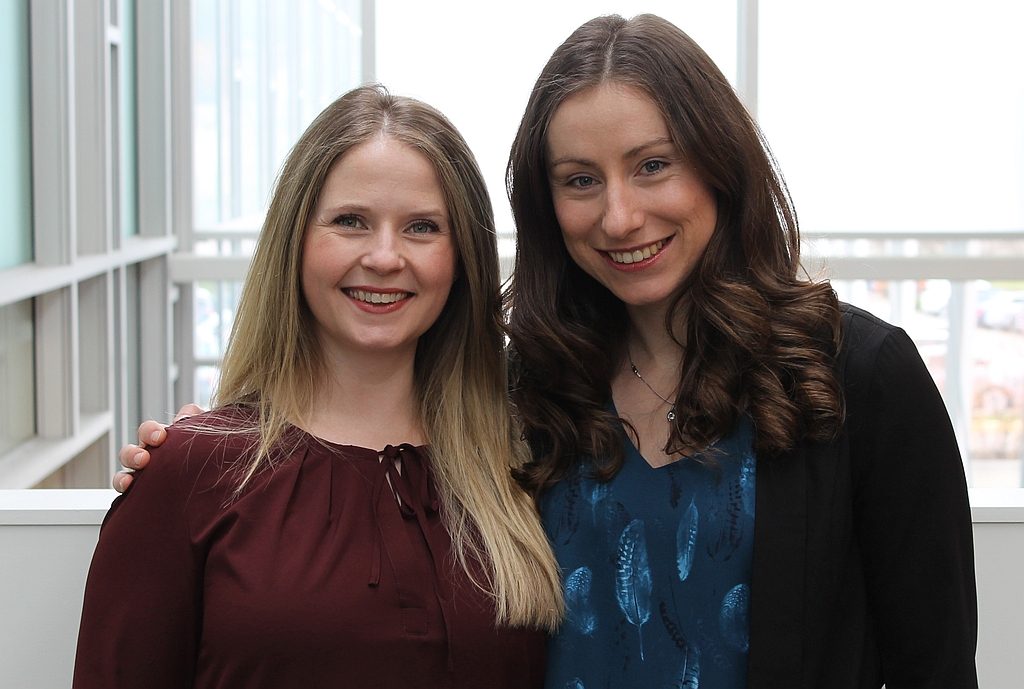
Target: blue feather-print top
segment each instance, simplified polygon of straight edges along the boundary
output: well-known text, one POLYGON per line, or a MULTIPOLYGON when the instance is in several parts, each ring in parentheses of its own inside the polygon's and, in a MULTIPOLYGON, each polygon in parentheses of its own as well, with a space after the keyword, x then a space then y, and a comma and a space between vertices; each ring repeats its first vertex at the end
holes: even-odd
POLYGON ((627 687, 741 689, 746 685, 749 632, 748 619, 754 524, 755 466, 750 421, 743 419, 733 433, 715 444, 709 465, 687 459, 653 469, 626 438, 626 459, 620 472, 605 485, 591 479, 587 465, 549 491, 540 504, 544 523, 564 576, 567 612, 565 622, 549 644, 547 688, 602 689, 627 687))

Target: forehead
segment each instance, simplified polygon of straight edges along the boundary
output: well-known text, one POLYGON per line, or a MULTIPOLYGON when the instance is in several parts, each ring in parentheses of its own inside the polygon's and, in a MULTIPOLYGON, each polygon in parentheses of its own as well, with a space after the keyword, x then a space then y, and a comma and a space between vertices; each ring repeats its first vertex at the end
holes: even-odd
POLYGON ((420 203, 428 202, 444 206, 444 194, 440 179, 433 163, 426 154, 414 147, 386 134, 379 134, 352 147, 333 162, 324 182, 321 194, 328 201, 333 201, 333 197, 370 196, 369 200, 397 202, 406 201, 420 203))
POLYGON ((549 154, 570 155, 575 149, 592 145, 613 143, 621 145, 670 138, 668 126, 660 108, 649 95, 638 87, 612 81, 608 81, 584 89, 568 97, 556 108, 548 128, 547 143, 549 154))
POLYGON ((437 175, 432 161, 420 150, 388 134, 379 133, 362 142, 357 144, 335 159, 331 166, 329 175, 336 172, 347 174, 370 171, 379 171, 391 169, 396 173, 405 173, 417 175, 437 182, 437 175))

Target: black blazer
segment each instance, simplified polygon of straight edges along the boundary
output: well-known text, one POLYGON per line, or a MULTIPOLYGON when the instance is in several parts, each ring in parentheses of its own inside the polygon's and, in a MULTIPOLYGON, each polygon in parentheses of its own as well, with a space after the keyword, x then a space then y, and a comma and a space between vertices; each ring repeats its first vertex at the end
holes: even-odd
POLYGON ((963 468, 952 426, 941 398, 912 341, 904 331, 852 306, 843 306, 843 339, 837 366, 845 390, 846 420, 840 437, 830 444, 807 443, 782 456, 762 462, 757 468, 755 538, 750 611, 751 636, 748 683, 750 689, 845 689, 976 688, 977 611, 971 518, 963 468))

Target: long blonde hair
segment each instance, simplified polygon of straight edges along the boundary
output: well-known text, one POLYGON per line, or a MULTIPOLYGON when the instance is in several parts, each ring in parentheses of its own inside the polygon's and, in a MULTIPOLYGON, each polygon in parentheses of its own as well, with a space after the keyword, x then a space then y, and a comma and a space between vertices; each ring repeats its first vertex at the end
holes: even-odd
POLYGON ((439 318, 417 343, 414 380, 423 425, 430 443, 434 481, 445 506, 443 513, 461 566, 472 576, 469 559, 480 561, 487 580, 475 582, 493 595, 498 623, 555 628, 562 614, 562 597, 558 569, 531 498, 513 481, 511 471, 527 463, 527 450, 513 424, 508 397, 499 290, 499 266, 492 207, 476 161, 462 137, 442 114, 418 100, 390 95, 382 86, 365 86, 350 91, 326 108, 300 137, 282 168, 240 300, 215 399, 216 405, 241 404, 254 409, 258 445, 239 472, 238 492, 277 456, 290 420, 304 418, 311 408, 315 386, 325 364, 316 338, 313 317, 300 291, 302 238, 329 169, 350 149, 376 135, 386 135, 420 152, 432 163, 446 198, 458 258, 457 279, 439 318))

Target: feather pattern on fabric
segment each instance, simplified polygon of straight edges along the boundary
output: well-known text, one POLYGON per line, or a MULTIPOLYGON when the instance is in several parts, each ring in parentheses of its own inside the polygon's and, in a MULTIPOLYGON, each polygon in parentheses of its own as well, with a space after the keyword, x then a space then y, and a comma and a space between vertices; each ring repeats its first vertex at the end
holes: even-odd
POLYGON ((659 603, 659 611, 662 623, 668 636, 679 650, 685 652, 688 646, 688 642, 679 626, 669 613, 667 604, 663 601, 659 603))
POLYGON ((635 519, 629 523, 623 531, 619 540, 616 574, 616 595, 618 604, 629 623, 637 627, 640 645, 640 659, 644 659, 642 627, 650 618, 650 602, 653 581, 649 565, 643 520, 635 519))
POLYGON ((670 689, 699 689, 700 671, 700 654, 699 650, 691 645, 688 645, 685 651, 684 658, 678 673, 673 681, 670 685, 670 689))
POLYGON ((723 598, 719 620, 720 631, 727 644, 740 651, 745 652, 749 649, 749 625, 748 621, 749 599, 749 587, 745 584, 738 584, 728 591, 723 598))
POLYGON ((603 499, 609 495, 610 490, 608 484, 597 482, 591 488, 588 496, 591 508, 592 523, 597 526, 598 520, 598 507, 603 499))
POLYGON ((597 515, 601 528, 608 536, 608 541, 613 548, 617 548, 617 542, 624 528, 632 521, 632 517, 621 502, 610 496, 599 504, 597 515))
POLYGON ((685 581, 689 575, 692 567, 695 553, 698 533, 699 512, 693 499, 691 499, 690 504, 680 521, 676 532, 677 562, 677 571, 680 581, 685 581))
POLYGON ((596 631, 598 622, 596 612, 591 601, 591 587, 593 575, 590 567, 582 566, 575 570, 566 578, 565 587, 566 621, 584 635, 591 635, 596 631))
POLYGON ((749 516, 753 517, 755 506, 755 494, 756 458, 752 452, 746 452, 743 457, 740 470, 740 475, 739 479, 743 496, 743 508, 745 513, 749 516))
POLYGON ((564 544, 569 543, 577 531, 579 526, 579 503, 581 499, 581 487, 577 480, 569 484, 569 489, 566 494, 562 515, 558 525, 559 541, 564 544))

